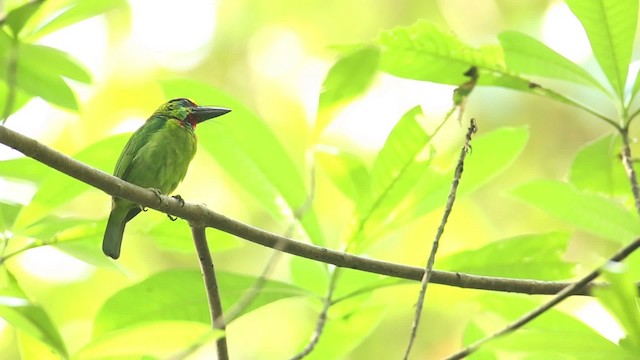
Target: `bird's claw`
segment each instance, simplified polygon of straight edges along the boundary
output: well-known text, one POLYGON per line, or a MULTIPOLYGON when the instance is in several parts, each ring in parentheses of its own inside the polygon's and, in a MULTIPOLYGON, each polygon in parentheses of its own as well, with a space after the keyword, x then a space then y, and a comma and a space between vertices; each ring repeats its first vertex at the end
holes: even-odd
POLYGON ((185 203, 184 199, 179 195, 175 195, 171 197, 175 199, 180 203, 181 208, 182 207, 184 207, 185 203))
POLYGON ((162 192, 158 189, 152 188, 148 188, 148 190, 155 194, 158 199, 160 205, 161 203, 162 205, 162 196, 161 198, 162 192))
POLYGON ((166 214, 168 218, 172 221, 176 221, 177 219, 177 217, 175 217, 170 214, 166 214))

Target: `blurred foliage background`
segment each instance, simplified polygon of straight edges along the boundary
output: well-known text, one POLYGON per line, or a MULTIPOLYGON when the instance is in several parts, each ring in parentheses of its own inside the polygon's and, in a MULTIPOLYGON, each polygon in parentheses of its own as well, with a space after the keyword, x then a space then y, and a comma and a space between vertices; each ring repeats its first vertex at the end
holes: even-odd
MULTIPOLYGON (((271 130, 292 161, 305 185, 310 186, 309 150, 322 146, 350 151, 370 167, 393 126, 408 110, 421 105, 426 129, 435 129, 451 106, 452 86, 402 79, 379 72, 367 92, 338 111, 327 130, 317 135, 313 129, 323 79, 346 45, 368 43, 382 31, 427 20, 474 46, 497 43, 497 33, 514 29, 532 35, 602 79, 583 29, 563 2, 534 0, 360 1, 272 0, 96 1, 47 0, 42 8, 59 9, 79 3, 97 15, 39 36, 37 15, 25 28, 34 33, 33 42, 68 52, 91 78, 67 80, 77 98, 19 96, 15 104, 18 108, 5 125, 111 173, 125 139, 162 103, 183 89, 192 94, 219 94, 192 98, 197 104, 231 107, 235 112, 199 128, 201 148, 177 192, 187 201, 203 203, 217 212, 276 233, 286 233, 293 220, 291 209, 277 214, 278 203, 268 208, 212 154, 219 141, 205 134, 251 135, 255 128, 237 128, 246 113, 233 107, 236 102, 251 111, 271 130), (231 102, 209 103, 212 98, 231 102)), ((118 326, 102 321, 98 331, 95 322, 104 306, 118 291, 172 269, 194 270, 155 280, 164 290, 160 297, 132 296, 114 313, 141 312, 161 297, 197 294, 201 279, 197 275, 198 264, 186 222, 169 223, 164 215, 150 210, 128 224, 121 259, 113 263, 101 254, 99 244, 110 207, 110 197, 62 175, 52 175, 33 161, 11 162, 19 155, 2 147, 0 194, 5 219, 13 218, 28 203, 32 210, 18 220, 56 215, 32 234, 10 243, 9 250, 35 244, 4 263, 29 299, 44 309, 59 332, 69 353, 79 358, 99 358, 128 343, 148 341, 144 336, 130 331, 123 339, 98 336, 118 326), (29 177, 31 181, 16 181, 11 172, 29 177), (191 284, 180 275, 195 281, 192 292, 183 289, 191 284), (40 246, 53 240, 57 246, 40 246)), ((587 113, 544 98, 493 87, 478 87, 469 99, 465 116, 477 118, 481 136, 502 128, 501 140, 515 138, 499 174, 484 186, 457 202, 439 254, 447 269, 474 272, 466 252, 502 239, 543 232, 550 243, 569 245, 565 253, 551 249, 548 270, 530 272, 552 280, 570 278, 596 265, 619 246, 619 242, 567 224, 523 202, 527 189, 514 196, 513 189, 534 179, 565 180, 580 148, 613 130, 587 113)), ((315 296, 285 296, 239 318, 227 328, 232 359, 284 359, 299 350, 312 333, 326 285, 326 278, 312 279, 320 271, 298 272, 304 279, 294 279, 290 268, 313 268, 310 262, 284 256, 271 278, 310 290, 315 296)), ((337 308, 320 343, 312 358, 363 359, 398 356, 406 344, 417 291, 417 283, 378 288, 374 293, 337 308)), ((534 298, 433 286, 428 297, 424 321, 415 350, 415 358, 440 358, 461 346, 463 337, 496 328, 534 298)), ((368 257, 423 267, 442 212, 435 208, 365 250, 368 257)), ((217 269, 249 277, 229 281, 244 282, 260 273, 272 251, 209 229, 209 237, 217 269)), ((338 248, 354 205, 321 170, 316 177, 314 206, 328 247, 338 248)), ((583 341, 597 331, 615 342, 623 331, 595 300, 572 298, 559 308, 574 317, 563 320, 583 329, 583 341), (584 323, 594 325, 595 330, 585 330, 584 323)), ((0 352, 3 358, 60 358, 30 332, 20 331, 0 319, 0 352)), ((430 166, 448 170, 462 142, 466 125, 450 120, 431 142, 439 155, 430 166)), ((157 338, 152 347, 180 333, 186 344, 197 341, 205 326, 160 323, 135 330, 157 338)), ((608 116, 615 117, 615 109, 592 89, 547 80, 560 92, 579 98, 608 116)), ((511 269, 521 265, 519 256, 500 247, 486 252, 512 258, 511 269)), ((366 284, 372 278, 347 270, 345 282, 366 284)), ((214 350, 208 343, 190 358, 209 358, 214 350)), ((25 3, 11 0, 0 2, 3 14, 25 3)), ((604 139, 599 148, 609 160, 617 155, 604 139)), ((469 160, 491 158, 478 144, 469 160)), ((628 206, 631 194, 622 191, 615 194, 628 206)), ((0 89, 0 109, 4 107, 6 89, 0 89)), ((159 352, 166 354, 185 344, 177 344, 159 352)), ((306 238, 299 228, 292 237, 306 238)), ((237 293, 227 294, 231 303, 237 293)))

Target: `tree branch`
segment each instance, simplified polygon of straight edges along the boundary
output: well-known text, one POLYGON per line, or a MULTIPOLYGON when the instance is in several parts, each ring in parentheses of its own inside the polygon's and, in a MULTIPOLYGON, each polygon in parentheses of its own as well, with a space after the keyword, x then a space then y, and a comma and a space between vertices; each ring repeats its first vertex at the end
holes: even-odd
MULTIPOLYGON (((578 281, 568 286, 561 291, 547 302, 530 312, 524 315, 520 318, 499 331, 491 335, 477 341, 458 352, 446 358, 446 360, 459 360, 463 359, 479 349, 484 344, 492 340, 510 333, 520 328, 561 302, 568 297, 574 294, 579 289, 592 281, 600 275, 600 268, 597 268, 578 281)), ((640 238, 638 238, 620 250, 606 262, 618 262, 624 259, 640 247, 640 238)))
MULTIPOLYGON (((282 249, 283 252, 334 265, 338 267, 348 268, 398 278, 420 281, 424 273, 422 268, 370 259, 305 243, 271 233, 237 221, 208 209, 203 205, 188 203, 182 204, 176 199, 162 195, 160 204, 156 194, 89 166, 32 139, 0 125, 0 142, 46 165, 105 192, 109 195, 124 198, 146 207, 155 209, 184 219, 194 226, 212 227, 263 246, 282 249)), ((480 276, 461 273, 434 270, 431 279, 433 283, 466 288, 529 294, 541 294, 552 295, 572 283, 566 282, 552 282, 480 276)), ((591 288, 603 284, 590 283, 575 295, 589 295, 591 288)))
MULTIPOLYGON (((222 306, 214 267, 210 253, 205 232, 205 228, 199 226, 191 225, 192 235, 202 271, 208 302, 212 327, 224 331, 225 325, 223 318, 222 306)), ((222 336, 216 340, 218 360, 229 360, 228 348, 226 340, 226 336, 222 336)))

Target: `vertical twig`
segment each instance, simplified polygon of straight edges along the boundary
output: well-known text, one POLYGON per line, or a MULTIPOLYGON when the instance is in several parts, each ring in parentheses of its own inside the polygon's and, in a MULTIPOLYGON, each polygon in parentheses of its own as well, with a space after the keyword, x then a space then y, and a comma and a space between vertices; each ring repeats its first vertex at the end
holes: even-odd
MULTIPOLYGON (((216 279, 214 267, 208 245, 204 227, 190 224, 195 246, 198 256, 205 285, 210 313, 211 322, 214 329, 225 330, 225 326, 222 315, 222 307, 217 280, 216 279)), ((216 340, 218 360, 229 360, 228 348, 225 335, 216 340)))
POLYGON ((628 127, 620 131, 623 143, 622 158, 623 165, 625 169, 626 173, 631 185, 632 194, 633 194, 636 210, 640 215, 640 190, 639 188, 631 154, 628 127))
MULTIPOLYGON (((553 307, 596 278, 600 275, 600 268, 597 268, 578 281, 566 287, 555 295, 552 299, 508 325, 500 331, 479 340, 458 352, 446 358, 446 360, 458 360, 463 359, 479 349, 484 344, 494 339, 510 333, 520 328, 553 307)), ((637 249, 640 245, 640 238, 636 238, 632 243, 624 247, 606 262, 618 262, 623 260, 637 249)))
POLYGON ((312 352, 319 341, 321 335, 324 329, 326 323, 328 311, 333 303, 332 301, 333 293, 335 289, 337 282, 338 269, 334 269, 329 285, 328 291, 326 295, 323 300, 323 307, 319 315, 318 319, 316 323, 316 327, 309 341, 305 347, 302 351, 291 358, 290 360, 301 360, 312 352))
POLYGON ((467 132, 465 142, 462 148, 455 171, 454 176, 443 215, 432 245, 431 251, 425 268, 425 272, 422 278, 420 292, 416 305, 415 314, 411 329, 409 341, 404 356, 405 360, 409 357, 414 341, 416 337, 428 284, 429 283, 440 239, 444 231, 445 226, 454 204, 457 190, 462 174, 464 166, 464 161, 468 152, 472 149, 470 144, 472 136, 477 130, 475 119, 471 119, 470 125, 467 132))

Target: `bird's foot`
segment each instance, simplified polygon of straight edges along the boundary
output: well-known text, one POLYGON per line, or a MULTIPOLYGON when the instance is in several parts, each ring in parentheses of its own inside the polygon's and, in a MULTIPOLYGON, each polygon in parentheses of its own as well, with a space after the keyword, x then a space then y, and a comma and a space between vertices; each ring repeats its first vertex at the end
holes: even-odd
POLYGON ((151 188, 146 189, 148 190, 155 194, 158 199, 159 204, 162 204, 162 196, 161 198, 162 193, 159 189, 151 188))
POLYGON ((179 195, 175 195, 171 197, 175 199, 180 203, 181 208, 182 207, 184 207, 185 203, 184 199, 179 195))
POLYGON ((177 219, 177 217, 173 216, 170 214, 166 214, 168 218, 172 221, 176 221, 177 219))

